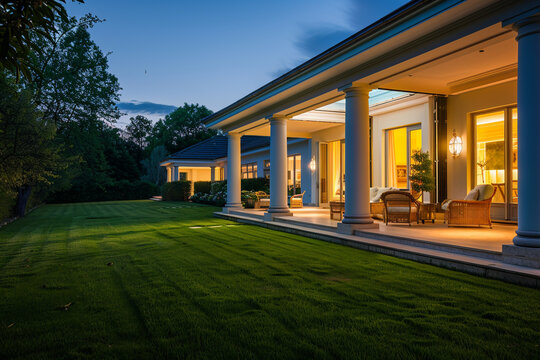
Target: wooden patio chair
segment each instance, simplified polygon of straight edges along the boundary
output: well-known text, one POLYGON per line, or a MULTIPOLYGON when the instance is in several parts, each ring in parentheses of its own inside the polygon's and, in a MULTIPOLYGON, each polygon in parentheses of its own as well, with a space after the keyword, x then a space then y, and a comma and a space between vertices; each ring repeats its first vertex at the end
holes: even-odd
POLYGON ((478 185, 472 190, 469 193, 464 200, 445 200, 440 207, 445 211, 445 222, 450 226, 458 225, 465 226, 488 226, 492 229, 492 225, 490 211, 492 200, 495 195, 497 188, 490 184, 481 184, 483 185, 478 185))
POLYGON ((408 191, 389 191, 384 193, 381 198, 384 204, 384 220, 387 226, 388 222, 401 223, 408 223, 410 227, 413 220, 418 222, 418 211, 419 205, 415 198, 408 191))
POLYGON ((343 201, 331 201, 329 202, 330 208, 330 218, 334 221, 337 217, 337 220, 341 220, 343 216, 344 208, 345 205, 343 201))
POLYGON ((290 208, 302 208, 303 206, 303 197, 305 193, 305 191, 304 191, 300 194, 292 195, 290 198, 290 208))

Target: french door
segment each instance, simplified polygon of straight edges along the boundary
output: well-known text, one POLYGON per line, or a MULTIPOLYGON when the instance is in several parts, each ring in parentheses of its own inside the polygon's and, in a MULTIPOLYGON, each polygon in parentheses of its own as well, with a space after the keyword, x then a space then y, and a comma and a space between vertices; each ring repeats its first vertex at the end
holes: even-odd
POLYGON ((475 114, 473 117, 474 139, 475 150, 474 155, 474 184, 492 184, 496 190, 491 207, 491 215, 493 219, 500 220, 517 221, 518 187, 518 170, 517 161, 518 141, 517 134, 518 116, 516 107, 507 107, 496 110, 475 114))
POLYGON ((420 124, 412 125, 386 130, 385 138, 386 150, 386 186, 402 189, 406 189, 410 188, 409 179, 410 172, 411 156, 413 152, 418 151, 422 149, 422 132, 420 124))

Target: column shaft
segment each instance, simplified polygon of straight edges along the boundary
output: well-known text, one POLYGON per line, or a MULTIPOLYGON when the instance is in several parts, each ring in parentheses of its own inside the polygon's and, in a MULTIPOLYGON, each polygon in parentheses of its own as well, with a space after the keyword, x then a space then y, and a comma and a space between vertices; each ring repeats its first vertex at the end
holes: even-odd
POLYGON ((287 181, 287 119, 283 117, 274 117, 270 119, 271 134, 270 157, 270 205, 268 211, 270 213, 276 213, 285 214, 289 213, 289 208, 287 204, 287 196, 288 192, 287 181))
POLYGON ((241 134, 237 133, 228 133, 228 145, 227 168, 227 199, 226 208, 242 208, 241 199, 241 134))
POLYGON ((212 166, 211 169, 211 182, 214 182, 215 180, 215 170, 216 170, 215 166, 212 166))
POLYGON ((540 213, 538 209, 540 202, 540 188, 539 184, 540 174, 540 98, 540 16, 537 15, 517 22, 514 27, 518 32, 518 78, 517 82, 518 100, 518 168, 519 172, 518 183, 519 198, 518 203, 518 226, 517 235, 513 241, 515 245, 529 247, 540 247, 540 213))

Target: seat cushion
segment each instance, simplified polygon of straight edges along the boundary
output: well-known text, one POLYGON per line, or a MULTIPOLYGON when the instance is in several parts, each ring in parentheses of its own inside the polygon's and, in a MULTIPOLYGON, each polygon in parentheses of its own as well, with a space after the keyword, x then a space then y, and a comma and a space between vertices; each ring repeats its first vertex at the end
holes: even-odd
POLYGON ((373 199, 377 196, 378 190, 380 188, 376 187, 370 187, 370 202, 378 202, 373 199))
POLYGON ((451 202, 452 202, 451 200, 449 201, 444 202, 441 206, 441 209, 445 211, 449 209, 448 208, 451 202))
POLYGON ((477 200, 481 200, 480 201, 489 199, 493 194, 494 193, 494 189, 493 185, 489 184, 480 184, 482 185, 478 185, 474 188, 478 190, 478 195, 477 200))
POLYGON ((382 194, 383 194, 388 191, 396 190, 395 188, 389 187, 379 187, 376 196, 372 198, 372 201, 370 202, 379 202, 381 199, 382 194))
POLYGON ((479 195, 479 191, 476 187, 470 191, 467 195, 464 200, 478 200, 479 195))
MULTIPOLYGON (((405 206, 397 206, 393 207, 391 206, 387 208, 388 213, 408 213, 409 211, 409 207, 405 206)), ((411 213, 415 213, 417 211, 417 207, 412 205, 410 209, 411 213)))

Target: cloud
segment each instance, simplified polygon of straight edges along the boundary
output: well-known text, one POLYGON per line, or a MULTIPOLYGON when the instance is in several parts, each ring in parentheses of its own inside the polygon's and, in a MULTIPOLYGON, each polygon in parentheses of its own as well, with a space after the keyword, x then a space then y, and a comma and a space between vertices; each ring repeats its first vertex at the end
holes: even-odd
POLYGON ((124 128, 129 122, 130 117, 134 117, 137 115, 142 115, 146 117, 155 122, 161 118, 175 110, 178 107, 170 105, 160 104, 149 102, 143 102, 135 100, 127 102, 120 102, 116 105, 123 114, 117 122, 117 127, 124 128))
POLYGON ((345 19, 344 24, 339 25, 335 24, 328 24, 306 26, 294 44, 301 55, 302 56, 291 61, 295 65, 281 68, 271 73, 275 77, 282 75, 307 60, 317 55, 342 41, 408 2, 408 0, 390 0, 362 1, 358 0, 350 2, 345 19))

